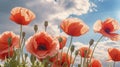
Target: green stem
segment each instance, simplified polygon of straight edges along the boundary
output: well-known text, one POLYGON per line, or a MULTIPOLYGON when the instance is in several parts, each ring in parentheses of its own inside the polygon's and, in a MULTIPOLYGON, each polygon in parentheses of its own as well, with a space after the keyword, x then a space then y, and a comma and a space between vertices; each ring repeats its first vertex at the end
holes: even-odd
MULTIPOLYGON (((8 44, 8 58, 10 59, 10 45, 12 44, 8 44)), ((9 61, 8 67, 10 67, 10 60, 9 61)))
POLYGON ((20 36, 19 45, 21 49, 21 45, 22 35, 22 25, 20 25, 20 36))
POLYGON ((8 58, 10 58, 10 43, 8 46, 8 58))
MULTIPOLYGON (((70 58, 70 64, 72 59, 73 58, 70 58)), ((72 53, 73 53, 72 51, 70 56, 72 57, 72 53)))
POLYGON ((104 36, 101 36, 96 43, 93 49, 93 51, 90 58, 90 62, 91 64, 91 60, 93 56, 95 49, 100 41, 103 37, 104 36))
POLYGON ((25 62, 25 59, 23 57, 23 50, 25 43, 25 37, 24 39, 23 37, 21 42, 24 44, 21 46, 21 49, 22 61, 25 62))
POLYGON ((46 26, 45 29, 45 33, 47 29, 47 28, 46 26))
POLYGON ((20 48, 19 49, 18 60, 20 63, 20 59, 21 51, 21 45, 22 33, 22 25, 20 25, 20 34, 19 45, 20 48))
POLYGON ((67 57, 69 52, 69 51, 72 44, 72 41, 73 37, 71 36, 70 42, 67 52, 67 57))
POLYGON ((82 56, 81 58, 80 67, 82 67, 82 56))
POLYGON ((62 57, 63 49, 62 47, 61 54, 61 58, 60 62, 62 62, 62 57))
POLYGON ((87 67, 85 66, 86 60, 86 58, 83 58, 83 67, 87 67))
POLYGON ((113 63, 113 67, 115 67, 115 60, 113 63))
MULTIPOLYGON (((86 53, 85 52, 85 57, 83 63, 83 67, 86 63, 86 60, 88 55, 90 51, 90 44, 86 53)), ((88 64, 88 59, 87 61, 87 66, 88 64)))
POLYGON ((75 61, 77 56, 76 54, 73 61, 73 64, 70 66, 73 67, 75 61))

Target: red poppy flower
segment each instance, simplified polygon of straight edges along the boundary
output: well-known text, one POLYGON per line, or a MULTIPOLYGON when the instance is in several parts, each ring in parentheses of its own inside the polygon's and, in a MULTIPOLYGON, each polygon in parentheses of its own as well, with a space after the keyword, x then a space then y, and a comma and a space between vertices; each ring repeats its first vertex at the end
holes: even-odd
POLYGON ((86 56, 86 54, 89 48, 87 47, 82 47, 79 49, 79 53, 81 57, 91 58, 90 57, 92 53, 92 51, 91 48, 86 56))
POLYGON ((40 32, 38 33, 37 33, 31 37, 30 37, 26 43, 26 47, 27 51, 34 55, 35 56, 39 59, 43 59, 47 57, 47 56, 51 56, 49 57, 53 56, 58 52, 59 48, 59 44, 58 40, 50 36, 48 33, 44 32, 40 32))
POLYGON ((61 49, 65 46, 67 39, 65 36, 60 36, 56 38, 59 40, 60 49, 61 49))
POLYGON ((3 60, 8 57, 8 49, 10 48, 10 56, 13 56, 14 49, 12 48, 19 48, 19 39, 18 35, 16 35, 12 32, 8 31, 3 33, 0 35, 0 59, 3 60), (11 42, 9 44, 8 40, 11 39, 11 42), (10 47, 9 46, 10 44, 10 47))
POLYGON ((120 40, 120 34, 114 33, 112 32, 116 32, 115 31, 120 29, 120 25, 116 20, 112 18, 110 18, 106 19, 103 23, 101 20, 99 20, 94 24, 93 28, 95 32, 100 33, 104 36, 105 36, 111 39, 112 40, 120 40))
POLYGON ((88 65, 88 67, 102 67, 102 65, 100 61, 96 59, 92 59, 91 64, 88 65))
POLYGON ((86 33, 87 31, 88 33, 89 28, 83 21, 77 18, 68 18, 64 20, 63 20, 60 26, 63 31, 69 35, 74 36, 79 36, 86 33))
POLYGON ((20 7, 16 7, 11 10, 11 14, 10 19, 16 23, 22 25, 27 25, 35 18, 35 14, 31 11, 28 9, 20 7))
POLYGON ((57 67, 55 66, 60 67, 64 67, 62 66, 66 65, 66 67, 70 67, 71 66, 69 65, 73 63, 73 61, 72 57, 66 54, 67 53, 61 53, 63 54, 59 53, 57 54, 59 55, 52 58, 52 63, 53 61, 52 67, 57 67), (68 58, 68 59, 67 60, 67 58, 68 58))
POLYGON ((118 61, 120 61, 120 50, 115 48, 109 48, 108 51, 109 56, 109 60, 118 61))

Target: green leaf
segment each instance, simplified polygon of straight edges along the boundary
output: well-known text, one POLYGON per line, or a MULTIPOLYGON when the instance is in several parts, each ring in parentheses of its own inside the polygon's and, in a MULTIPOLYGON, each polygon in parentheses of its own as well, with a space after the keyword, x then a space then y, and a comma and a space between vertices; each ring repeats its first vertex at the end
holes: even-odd
POLYGON ((36 57, 33 55, 31 55, 30 58, 32 64, 34 64, 36 60, 36 57))

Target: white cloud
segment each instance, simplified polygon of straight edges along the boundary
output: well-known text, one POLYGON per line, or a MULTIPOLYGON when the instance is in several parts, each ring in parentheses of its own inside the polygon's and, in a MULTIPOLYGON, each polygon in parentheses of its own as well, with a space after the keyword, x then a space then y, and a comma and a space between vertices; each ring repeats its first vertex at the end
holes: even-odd
POLYGON ((26 5, 31 8, 33 8, 39 17, 39 21, 42 22, 46 20, 51 21, 49 22, 54 22, 54 24, 60 23, 61 20, 66 18, 70 16, 69 15, 73 14, 78 15, 80 15, 88 13, 88 12, 91 8, 92 11, 92 7, 96 7, 96 5, 92 3, 91 4, 89 0, 55 0, 57 1, 51 0, 37 0, 33 2, 33 1, 27 3, 26 5))
MULTIPOLYGON (((88 0, 55 0, 57 1, 53 0, 36 0, 34 1, 30 1, 26 3, 26 6, 32 9, 34 13, 35 11, 36 15, 36 20, 37 21, 33 22, 39 26, 39 31, 45 30, 44 29, 44 27, 43 22, 47 20, 49 22, 50 22, 48 27, 47 32, 51 34, 51 35, 55 35, 55 36, 63 34, 66 36, 66 34, 64 33, 60 33, 59 25, 62 20, 63 19, 64 19, 70 16, 71 14, 80 15, 88 13, 90 10, 95 11, 91 8, 93 7, 97 7, 96 5, 88 0), (39 22, 40 24, 37 23, 39 22)), ((33 28, 33 26, 26 26, 28 27, 24 27, 24 31, 31 34, 32 32, 32 34, 34 33, 33 28)), ((17 31, 19 32, 17 28, 15 31, 17 32, 17 31)), ((30 24, 33 25, 33 24, 34 23, 30 24)))
MULTIPOLYGON (((92 2, 91 4, 89 0, 55 0, 57 1, 53 0, 36 0, 34 1, 25 1, 24 3, 25 7, 30 8, 34 13, 35 11, 36 17, 36 18, 30 25, 22 27, 24 28, 23 31, 25 31, 27 35, 27 37, 33 34, 34 33, 33 26, 34 24, 38 24, 39 25, 39 29, 42 30, 44 30, 44 27, 42 26, 44 21, 46 20, 50 22, 51 23, 50 26, 49 26, 47 31, 53 35, 55 35, 55 36, 61 34, 66 36, 65 32, 60 34, 59 25, 59 23, 60 23, 62 19, 64 19, 68 17, 72 14, 80 15, 88 13, 88 11, 92 8, 90 7, 94 7, 95 5, 92 6, 92 2)), ((19 34, 19 26, 16 25, 18 24, 10 24, 12 25, 8 25, 7 29, 5 28, 4 30, 9 30, 9 29, 13 31, 18 34, 19 34)), ((8 17, 8 13, 7 16, 5 15, 2 16, 8 17)), ((7 19, 6 24, 8 24, 8 20, 7 19)), ((11 21, 9 20, 9 22, 13 22, 11 21)), ((6 20, 5 18, 4 22, 6 20)), ((3 28, 3 27, 4 26, 0 27, 3 28)))
MULTIPOLYGON (((59 25, 56 25, 52 23, 48 23, 48 24, 46 32, 53 36, 59 36, 60 34, 60 30, 58 26, 59 25)), ((44 31, 45 30, 44 23, 42 23, 38 25, 39 29, 39 31, 44 31)))

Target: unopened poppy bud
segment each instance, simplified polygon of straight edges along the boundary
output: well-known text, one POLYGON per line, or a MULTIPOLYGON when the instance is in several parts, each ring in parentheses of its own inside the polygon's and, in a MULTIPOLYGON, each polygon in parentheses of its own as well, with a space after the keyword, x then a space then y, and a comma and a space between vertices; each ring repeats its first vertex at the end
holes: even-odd
POLYGON ((89 43, 90 46, 92 46, 94 42, 94 40, 92 38, 89 43))
POLYGON ((49 26, 48 25, 48 21, 45 21, 44 24, 45 27, 49 26))
POLYGON ((38 30, 38 26, 36 25, 34 25, 34 31, 37 32, 38 30))
POLYGON ((78 55, 78 51, 79 50, 75 51, 75 55, 77 56, 78 55))
POLYGON ((48 25, 48 21, 46 21, 44 22, 45 30, 46 31, 48 25))
POLYGON ((73 52, 75 47, 73 44, 71 47, 71 52, 73 52))
POLYGON ((62 42, 62 38, 60 36, 58 39, 59 42, 62 42))
POLYGON ((10 46, 12 42, 12 38, 10 36, 8 39, 8 45, 10 46))
POLYGON ((26 33, 24 32, 22 32, 22 37, 24 38, 26 33))

